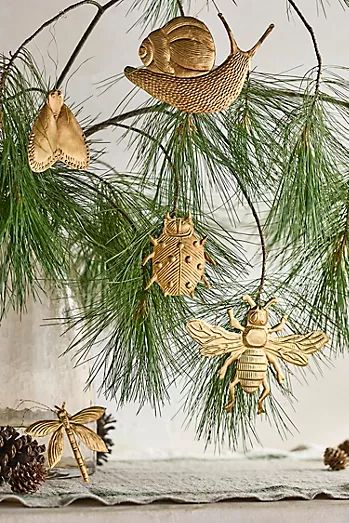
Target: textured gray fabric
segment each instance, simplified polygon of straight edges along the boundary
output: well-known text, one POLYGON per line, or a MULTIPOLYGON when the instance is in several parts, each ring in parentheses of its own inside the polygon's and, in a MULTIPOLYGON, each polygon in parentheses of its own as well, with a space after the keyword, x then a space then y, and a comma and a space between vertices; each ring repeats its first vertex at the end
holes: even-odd
POLYGON ((142 504, 157 501, 169 501, 187 503, 205 503, 238 499, 249 500, 274 501, 288 498, 311 499, 321 495, 336 499, 349 499, 349 470, 335 472, 326 470, 320 461, 302 461, 286 459, 252 460, 183 460, 115 462, 100 469, 91 477, 91 484, 86 486, 78 479, 57 479, 47 481, 39 493, 23 496, 15 495, 6 487, 0 488, 0 500, 16 499, 28 507, 60 507, 65 506, 79 499, 90 499, 102 504, 109 505, 124 503, 133 503, 142 504))

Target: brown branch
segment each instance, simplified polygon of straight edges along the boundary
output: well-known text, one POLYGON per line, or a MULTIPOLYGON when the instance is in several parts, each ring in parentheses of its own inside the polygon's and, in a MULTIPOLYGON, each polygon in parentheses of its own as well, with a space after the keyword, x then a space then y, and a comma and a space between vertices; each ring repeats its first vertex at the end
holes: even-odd
POLYGON ((317 73, 315 87, 315 93, 318 94, 320 87, 320 83, 322 71, 322 59, 316 38, 315 33, 312 27, 306 19, 301 11, 298 7, 294 0, 287 0, 294 10, 306 28, 309 33, 311 37, 318 64, 317 69, 317 73))
POLYGON ((183 7, 181 0, 177 0, 177 3, 180 13, 181 16, 185 16, 184 10, 183 7))
POLYGON ((163 111, 163 108, 158 105, 152 105, 154 106, 145 107, 133 110, 116 116, 90 126, 89 128, 85 129, 85 133, 86 137, 88 137, 110 126, 114 126, 123 121, 137 116, 154 112, 158 112, 163 111))
POLYGON ((56 83, 56 89, 61 85, 68 73, 88 38, 104 13, 110 8, 121 0, 111 0, 103 6, 94 2, 93 3, 99 8, 96 14, 85 31, 75 48, 68 60, 68 61, 61 73, 56 83))
POLYGON ((6 64, 2 73, 0 84, 0 103, 1 105, 2 93, 6 78, 9 70, 16 59, 19 55, 23 48, 27 46, 40 32, 66 14, 71 11, 83 5, 88 5, 86 4, 94 5, 99 10, 103 7, 97 2, 93 0, 81 0, 81 1, 71 5, 64 9, 54 16, 48 20, 44 22, 41 26, 28 37, 24 40, 14 53, 11 53, 10 58, 6 64))

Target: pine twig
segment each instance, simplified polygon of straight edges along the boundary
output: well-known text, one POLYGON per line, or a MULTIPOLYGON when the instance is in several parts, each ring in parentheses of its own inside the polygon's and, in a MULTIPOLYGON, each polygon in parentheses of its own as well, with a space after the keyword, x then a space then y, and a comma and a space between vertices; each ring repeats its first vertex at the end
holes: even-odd
POLYGON ((103 8, 99 3, 94 0, 81 0, 81 1, 71 5, 61 11, 57 14, 46 21, 36 30, 21 43, 14 53, 12 53, 9 60, 5 66, 0 80, 0 104, 1 106, 2 93, 8 72, 16 59, 19 55, 23 48, 24 48, 41 32, 47 27, 65 15, 69 12, 84 5, 94 5, 99 10, 103 8))
POLYGON ((317 69, 317 74, 315 86, 315 95, 319 92, 323 64, 322 63, 322 57, 318 45, 316 37, 314 30, 305 17, 297 5, 294 0, 287 0, 303 23, 309 33, 311 37, 318 64, 317 69))
POLYGON ((178 7, 181 15, 182 16, 184 17, 185 15, 183 7, 181 0, 177 0, 178 7))
POLYGON ((112 7, 121 0, 111 0, 103 6, 99 4, 93 3, 99 8, 96 14, 85 31, 71 55, 68 60, 56 83, 56 89, 61 85, 68 73, 85 43, 102 16, 108 9, 112 7))
POLYGON ((157 105, 153 105, 153 106, 141 108, 124 113, 95 124, 84 130, 86 137, 88 137, 110 126, 116 125, 125 120, 141 115, 147 114, 149 113, 162 111, 162 108, 157 105))

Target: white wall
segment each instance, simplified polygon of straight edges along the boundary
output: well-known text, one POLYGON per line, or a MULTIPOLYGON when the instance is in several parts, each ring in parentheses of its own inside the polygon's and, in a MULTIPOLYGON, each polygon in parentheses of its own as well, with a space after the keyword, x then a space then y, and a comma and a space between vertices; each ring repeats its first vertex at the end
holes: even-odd
MULTIPOLYGON (((217 0, 232 27, 241 48, 248 48, 254 43, 270 22, 275 22, 276 28, 255 57, 254 66, 263 71, 284 72, 296 68, 296 73, 301 73, 315 64, 314 55, 309 36, 296 17, 287 18, 285 6, 286 2, 278 0, 240 0, 238 8, 229 0, 217 0)), ((295 385, 295 393, 299 400, 296 412, 291 416, 301 432, 281 443, 279 436, 262 421, 259 424, 259 433, 265 446, 291 448, 301 442, 333 444, 349 436, 349 428, 347 412, 349 356, 334 362, 334 368, 323 370, 323 377, 309 375, 309 386, 295 385)), ((85 47, 75 66, 81 65, 79 72, 69 83, 69 94, 74 101, 79 101, 97 93, 96 83, 123 70, 124 65, 138 65, 137 51, 141 38, 139 26, 127 33, 134 16, 126 19, 126 13, 130 0, 124 0, 120 7, 116 7, 103 18, 85 47)), ((171 404, 164 409, 161 418, 156 419, 150 409, 146 408, 137 416, 137 407, 131 405, 115 414, 118 420, 114 456, 119 458, 136 457, 199 455, 203 452, 203 444, 194 441, 194 430, 185 431, 181 428, 182 420, 181 414, 173 418, 179 407, 179 390, 172 389, 171 404)), ((6 52, 14 50, 23 39, 45 20, 69 4, 69 0, 0 0, 0 49, 6 52)), ((300 3, 304 12, 314 26, 325 64, 348 66, 349 23, 349 10, 343 11, 336 0, 331 0, 332 6, 328 11, 328 18, 317 16, 315 0, 305 0, 300 3)), ((55 76, 55 61, 59 71, 94 12, 93 6, 87 6, 75 11, 40 36, 31 48, 39 57, 40 51, 47 59, 47 49, 53 60, 46 61, 46 68, 55 76)), ((104 95, 88 101, 85 114, 108 116, 131 86, 124 80, 104 95)), ((218 47, 218 62, 226 56, 228 49, 227 37, 213 10, 209 13, 199 7, 205 4, 204 0, 193 0, 191 14, 198 14, 212 28, 218 47)), ((113 152, 111 158, 116 168, 121 171, 127 164, 127 154, 119 146, 117 154, 113 152)), ((117 136, 108 132, 108 138, 117 136)), ((114 411, 114 406, 110 402, 109 408, 114 411)))

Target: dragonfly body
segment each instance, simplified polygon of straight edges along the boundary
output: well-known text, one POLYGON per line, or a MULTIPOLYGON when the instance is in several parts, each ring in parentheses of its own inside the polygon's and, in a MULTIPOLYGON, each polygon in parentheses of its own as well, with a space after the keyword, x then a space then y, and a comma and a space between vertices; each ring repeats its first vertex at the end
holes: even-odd
POLYGON ((61 420, 64 427, 65 431, 73 452, 75 458, 81 472, 82 477, 85 482, 89 482, 89 477, 86 465, 82 455, 76 439, 73 431, 70 425, 68 413, 65 409, 60 409, 58 415, 61 420))
POLYGON ((108 451, 104 442, 93 430, 83 425, 97 420, 104 414, 105 410, 103 407, 93 406, 82 410, 72 416, 67 413, 64 402, 61 407, 56 406, 55 412, 59 420, 41 421, 35 422, 26 429, 26 432, 36 437, 46 436, 52 433, 48 446, 48 464, 51 469, 60 461, 63 452, 64 444, 64 432, 67 437, 84 481, 89 483, 89 477, 86 465, 79 447, 76 436, 89 448, 96 451, 104 452, 108 451))

